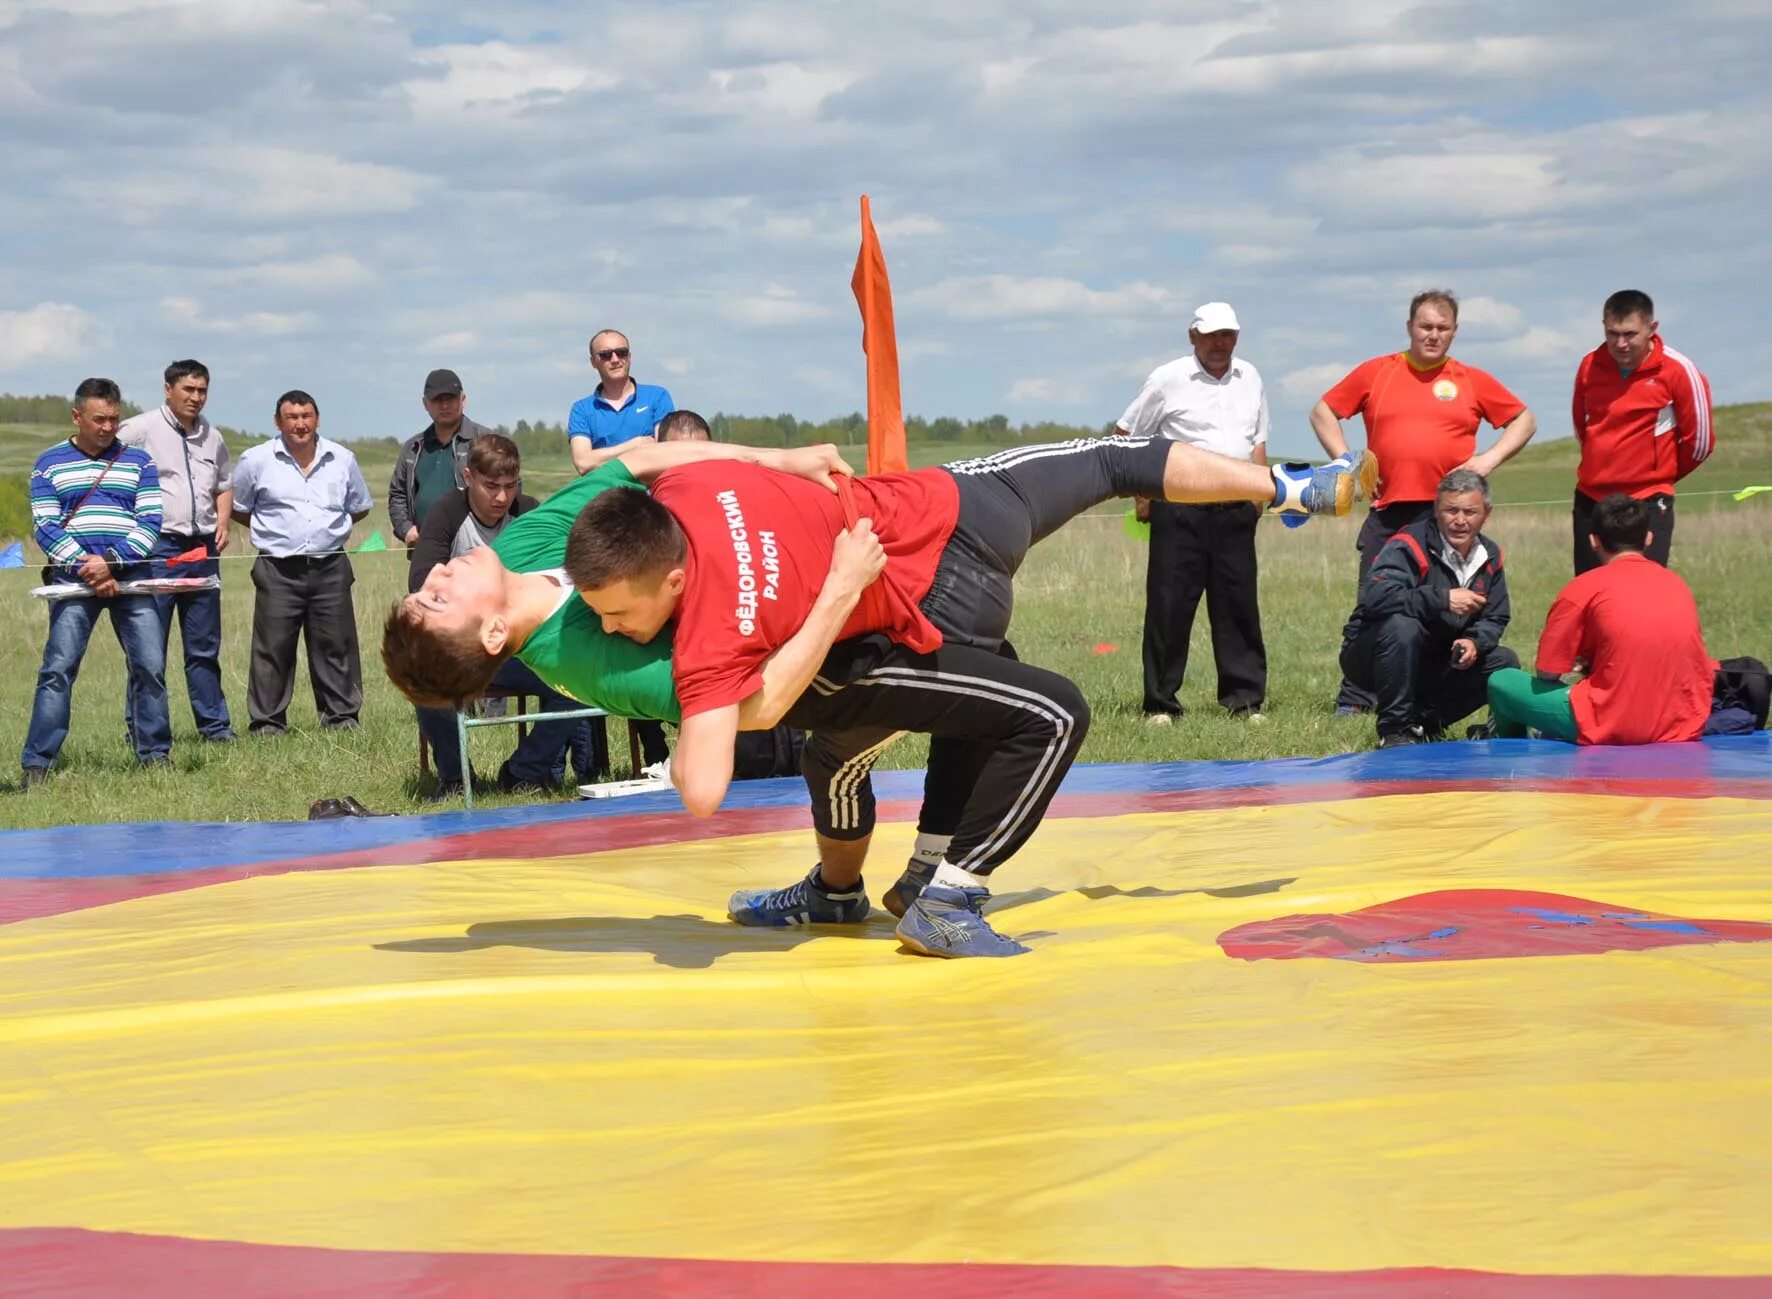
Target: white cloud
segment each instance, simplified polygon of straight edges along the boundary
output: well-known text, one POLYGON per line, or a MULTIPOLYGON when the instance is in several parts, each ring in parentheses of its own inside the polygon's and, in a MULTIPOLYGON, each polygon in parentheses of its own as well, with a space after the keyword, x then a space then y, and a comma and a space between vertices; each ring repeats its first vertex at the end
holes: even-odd
POLYGON ((1465 82, 1500 73, 1517 76, 1555 67, 1559 52, 1554 42, 1536 37, 1476 37, 1460 42, 1382 42, 1249 56, 1212 57, 1194 64, 1192 80, 1195 89, 1257 94, 1320 79, 1369 84, 1406 75, 1451 76, 1465 82))
POLYGON ((300 260, 240 265, 214 274, 212 278, 219 282, 238 286, 311 296, 330 294, 361 287, 374 282, 375 274, 354 256, 342 253, 331 253, 300 260))
POLYGON ((1324 363, 1295 369, 1281 376, 1277 385, 1281 393, 1292 403, 1311 406, 1331 387, 1351 370, 1352 364, 1324 363))
POLYGON ((478 45, 455 45, 436 47, 417 56, 416 63, 425 70, 441 70, 442 76, 417 77, 402 85, 415 113, 423 117, 451 117, 477 110, 515 111, 527 103, 587 88, 607 89, 617 84, 618 77, 606 68, 598 71, 564 60, 551 46, 528 50, 498 40, 478 45))
POLYGON ((722 92, 727 103, 752 116, 809 118, 827 97, 844 89, 854 81, 854 74, 835 66, 815 66, 798 62, 714 69, 710 75, 711 83, 722 92))
POLYGON ((793 324, 826 318, 832 314, 831 307, 802 299, 795 290, 780 284, 772 283, 764 286, 758 293, 736 295, 726 298, 722 304, 724 314, 742 323, 765 326, 793 324))
POLYGON ((907 301, 961 320, 1007 320, 1057 316, 1092 315, 1139 315, 1174 307, 1176 297, 1170 290, 1141 281, 1132 281, 1110 290, 1097 290, 1075 279, 1056 277, 1024 277, 996 274, 948 278, 909 294, 907 301))
POLYGON ((481 344, 480 336, 470 329, 443 333, 418 341, 410 350, 415 353, 433 355, 466 354, 475 351, 481 344))
POLYGON ((1719 0, 1687 6, 1645 63, 1637 24, 1598 24, 1571 6, 1434 7, 1407 0, 1288 6, 1269 0, 1103 0, 1084 8, 1043 0, 841 6, 786 0, 603 9, 493 0, 471 14, 351 0, 0 0, 0 119, 9 179, 0 238, 31 253, 0 266, 9 358, 9 386, 63 387, 66 359, 101 353, 117 376, 156 374, 182 336, 219 370, 215 417, 261 425, 263 400, 293 373, 339 375, 328 423, 366 429, 407 426, 416 379, 432 363, 460 366, 489 417, 555 419, 594 380, 583 353, 589 329, 611 322, 632 330, 643 364, 695 408, 827 416, 853 408, 860 364, 850 287, 858 194, 870 194, 897 290, 902 355, 918 413, 1029 417, 1054 409, 1096 423, 1112 416, 1144 371, 1184 350, 1187 313, 1199 300, 1231 300, 1248 326, 1246 350, 1272 381, 1276 439, 1305 438, 1304 410, 1353 360, 1402 346, 1404 305, 1422 287, 1447 284, 1466 299, 1461 345, 1541 411, 1558 407, 1600 299, 1635 266, 1723 400, 1767 396, 1747 268, 1770 263, 1772 27, 1719 0), (80 303, 74 324, 28 304, 80 303), (200 92, 169 95, 149 66, 200 92), (1068 343, 1060 382, 1047 338, 1068 343))
POLYGON ((912 213, 875 222, 876 231, 882 239, 907 239, 933 236, 946 233, 948 227, 937 218, 923 214, 912 213))
POLYGON ((1598 189, 1565 178, 1556 155, 1548 151, 1366 154, 1356 150, 1342 150, 1293 168, 1285 181, 1292 195, 1340 217, 1378 226, 1423 222, 1450 227, 1533 216, 1578 206, 1598 196, 1598 189), (1383 195, 1383 204, 1374 204, 1373 195, 1383 195))
POLYGON ((375 163, 350 161, 319 151, 256 145, 217 149, 190 148, 120 175, 98 190, 90 186, 85 175, 65 179, 56 186, 64 197, 98 205, 139 227, 196 213, 201 219, 226 221, 241 218, 270 222, 290 222, 327 217, 399 213, 412 209, 430 185, 425 178, 402 168, 375 163))
POLYGON ((238 316, 225 316, 209 312, 194 298, 176 297, 163 300, 160 305, 163 319, 175 328, 202 333, 277 337, 317 331, 321 324, 320 318, 312 312, 249 311, 238 316))
POLYGON ((1522 335, 1487 348, 1489 354, 1502 359, 1524 362, 1567 363, 1572 375, 1577 360, 1589 349, 1566 332, 1545 326, 1532 326, 1522 335))
POLYGON ((1221 245, 1215 249, 1213 255, 1213 264, 1243 269, 1269 267, 1296 260, 1299 251, 1294 248, 1235 243, 1221 245))
POLYGON ((1525 324, 1525 313, 1518 308, 1485 295, 1462 297, 1459 301, 1459 319, 1460 337, 1472 334, 1481 337, 1507 337, 1518 333, 1525 324))
POLYGON ((5 339, 4 347, 0 349, 0 366, 9 371, 22 372, 33 366, 76 359, 89 349, 95 326, 93 318, 79 307, 62 303, 45 302, 24 311, 0 313, 0 337, 5 339))

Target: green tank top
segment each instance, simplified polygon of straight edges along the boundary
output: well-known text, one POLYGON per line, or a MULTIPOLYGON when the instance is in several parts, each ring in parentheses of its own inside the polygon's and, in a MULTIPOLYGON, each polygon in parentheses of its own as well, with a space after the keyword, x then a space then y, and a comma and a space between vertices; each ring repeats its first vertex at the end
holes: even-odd
MULTIPOLYGON (((669 632, 645 645, 603 632, 595 614, 574 594, 523 643, 516 655, 550 687, 586 705, 601 708, 615 716, 679 722, 682 716, 672 683, 669 632)), ((534 509, 509 522, 491 548, 511 572, 530 573, 556 570, 563 564, 569 530, 583 506, 602 491, 614 488, 644 489, 618 460, 612 460, 564 487, 534 509)))

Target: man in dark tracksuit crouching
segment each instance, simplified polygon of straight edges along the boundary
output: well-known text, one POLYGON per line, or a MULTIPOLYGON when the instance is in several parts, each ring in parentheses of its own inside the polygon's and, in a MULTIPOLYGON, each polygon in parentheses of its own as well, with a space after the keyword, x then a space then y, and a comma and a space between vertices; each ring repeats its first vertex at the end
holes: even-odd
POLYGON ((1439 739, 1446 728, 1484 705, 1488 677, 1500 669, 1519 666, 1516 653, 1498 644, 1511 615, 1500 547, 1481 532, 1493 508, 1487 479, 1473 470, 1457 469, 1439 483, 1433 515, 1399 531, 1384 546, 1374 564, 1370 581, 1343 632, 1341 666, 1347 680, 1376 694, 1379 748, 1439 739))

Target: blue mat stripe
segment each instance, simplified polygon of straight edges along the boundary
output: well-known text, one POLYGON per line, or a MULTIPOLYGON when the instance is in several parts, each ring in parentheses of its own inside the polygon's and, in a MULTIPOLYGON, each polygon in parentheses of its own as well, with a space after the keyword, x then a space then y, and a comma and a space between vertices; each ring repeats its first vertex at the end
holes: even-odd
MULTIPOLYGON (((1311 759, 1082 765, 1073 769, 1062 788, 1065 795, 1227 790, 1254 787, 1303 787, 1365 782, 1626 781, 1730 781, 1772 779, 1772 732, 1758 735, 1638 748, 1579 748, 1547 742, 1508 741, 1457 743, 1311 759)), ((449 835, 614 816, 681 812, 674 793, 483 811, 321 822, 128 823, 0 832, 0 879, 98 878, 260 863, 370 849, 449 835)), ((736 784, 724 805, 728 809, 802 806, 806 791, 797 778, 736 784)), ((922 771, 876 772, 875 789, 882 801, 920 797, 922 771)))

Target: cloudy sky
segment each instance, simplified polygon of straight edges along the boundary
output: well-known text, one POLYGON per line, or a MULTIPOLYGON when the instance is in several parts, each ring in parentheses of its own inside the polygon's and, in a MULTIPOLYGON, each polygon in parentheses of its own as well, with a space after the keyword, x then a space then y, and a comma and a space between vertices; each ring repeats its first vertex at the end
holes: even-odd
POLYGON ((1613 288, 1639 286, 1656 296, 1665 335, 1710 373, 1719 402, 1772 398, 1766 347, 1772 244, 1772 0, 1687 0, 1677 5, 1491 0, 1487 3, 970 0, 950 5, 799 0, 563 5, 497 0, 460 8, 337 0, 0 0, 0 390, 64 393, 89 372, 113 375, 135 400, 155 402, 165 361, 196 354, 214 369, 213 418, 262 430, 282 388, 311 389, 332 436, 407 435, 424 425, 418 394, 428 367, 458 368, 482 420, 560 419, 594 381, 584 355, 590 331, 611 324, 632 335, 637 372, 697 409, 826 417, 863 404, 859 330, 848 283, 857 241, 856 196, 871 193, 895 287, 908 412, 1101 423, 1116 418, 1149 368, 1180 353, 1194 303, 1228 298, 1244 319, 1243 352, 1268 378, 1280 451, 1309 446, 1304 414, 1320 391, 1359 359, 1402 345, 1405 302, 1417 287, 1448 284, 1466 299, 1457 353, 1498 373, 1562 435, 1573 365, 1598 339, 1598 304, 1613 288))

